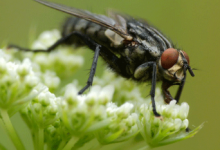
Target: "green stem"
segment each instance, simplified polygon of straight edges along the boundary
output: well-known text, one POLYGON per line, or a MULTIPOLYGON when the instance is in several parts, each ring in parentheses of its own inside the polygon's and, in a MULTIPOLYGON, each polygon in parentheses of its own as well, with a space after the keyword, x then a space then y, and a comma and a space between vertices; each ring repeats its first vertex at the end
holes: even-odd
POLYGON ((58 149, 56 150, 63 150, 61 149, 65 146, 66 140, 64 138, 64 141, 63 139, 59 145, 58 149))
POLYGON ((7 150, 6 147, 4 147, 0 142, 0 150, 7 150))
POLYGON ((64 150, 71 150, 71 149, 78 140, 80 138, 74 137, 72 137, 68 142, 63 149, 64 150))
POLYGON ((9 116, 7 112, 7 110, 1 109, 0 110, 2 118, 3 121, 6 129, 7 133, 9 136, 15 147, 19 150, 25 150, 25 148, 23 144, 18 136, 18 135, 15 130, 12 124, 9 116))
POLYGON ((6 128, 2 119, 0 117, 0 124, 1 128, 5 130, 6 132, 6 128))
POLYGON ((46 150, 47 149, 48 150, 52 150, 51 144, 47 144, 46 150))
POLYGON ((44 129, 43 128, 39 128, 38 131, 38 139, 39 145, 38 146, 39 150, 43 150, 44 148, 44 129))
POLYGON ((85 150, 83 149, 90 150, 97 150, 104 149, 107 148, 105 147, 109 145, 102 145, 98 142, 98 140, 94 138, 95 139, 93 139, 90 141, 86 143, 85 144, 84 146, 79 148, 81 150, 85 150))
POLYGON ((91 150, 98 150, 102 148, 104 146, 102 145, 96 140, 93 144, 95 144, 89 148, 91 148, 91 150))
POLYGON ((146 150, 151 148, 147 145, 148 146, 145 146, 141 148, 137 149, 140 150, 146 150))
POLYGON ((85 145, 79 148, 81 150, 87 149, 85 150, 91 150, 92 146, 93 148, 94 143, 97 143, 98 142, 97 139, 92 139, 92 140, 84 144, 85 145))
POLYGON ((34 145, 34 149, 37 150, 38 150, 38 149, 39 144, 38 146, 39 141, 38 143, 39 137, 38 139, 39 135, 37 131, 39 130, 35 129, 34 129, 32 133, 33 141, 34 145))
POLYGON ((104 146, 100 144, 98 144, 96 145, 91 149, 94 150, 98 150, 102 148, 104 146))

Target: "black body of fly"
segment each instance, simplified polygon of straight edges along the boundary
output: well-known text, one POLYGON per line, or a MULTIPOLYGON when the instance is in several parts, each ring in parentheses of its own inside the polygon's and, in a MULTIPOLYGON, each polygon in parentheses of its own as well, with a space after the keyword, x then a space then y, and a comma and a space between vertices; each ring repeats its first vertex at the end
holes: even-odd
POLYGON ((92 85, 93 79, 96 69, 98 58, 100 55, 111 69, 116 73, 127 79, 132 79, 136 81, 143 82, 151 81, 152 84, 150 94, 151 96, 153 112, 156 117, 160 117, 160 113, 157 113, 154 99, 155 95, 156 81, 162 81, 162 89, 165 102, 169 103, 173 98, 167 89, 173 85, 179 85, 175 98, 178 103, 186 78, 186 71, 188 70, 192 77, 194 74, 189 65, 189 57, 184 51, 175 49, 172 43, 160 32, 145 22, 140 20, 136 20, 129 16, 124 15, 112 12, 109 12, 109 17, 93 14, 89 12, 41 0, 34 0, 40 3, 47 6, 69 14, 75 16, 67 19, 63 26, 62 34, 62 38, 60 39, 46 50, 37 49, 39 50, 32 50, 13 45, 9 45, 9 47, 14 47, 24 51, 41 52, 49 52, 53 50, 61 44, 71 45, 74 44, 78 46, 87 46, 94 51, 94 57, 87 84, 83 89, 78 92, 81 94, 92 85))

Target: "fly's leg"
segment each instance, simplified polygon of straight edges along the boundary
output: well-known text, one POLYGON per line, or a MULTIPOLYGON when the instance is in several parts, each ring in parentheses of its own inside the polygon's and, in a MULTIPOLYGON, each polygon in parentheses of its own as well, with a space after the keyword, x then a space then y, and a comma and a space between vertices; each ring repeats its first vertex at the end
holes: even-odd
POLYGON ((153 70, 152 71, 152 84, 150 93, 151 97, 153 112, 155 116, 155 117, 159 117, 160 119, 161 115, 156 111, 155 96, 156 80, 156 63, 154 62, 148 62, 141 64, 135 71, 134 76, 136 79, 140 79, 140 78, 144 77, 145 74, 149 69, 151 66, 153 70))
POLYGON ((168 105, 172 99, 173 101, 173 98, 170 93, 168 89, 170 86, 175 85, 176 84, 172 84, 174 83, 166 80, 163 80, 162 85, 161 89, 162 87, 163 98, 164 96, 164 100, 168 105))
POLYGON ((185 83, 186 75, 187 66, 185 64, 184 66, 184 72, 183 70, 184 74, 184 77, 181 82, 179 86, 178 90, 175 97, 176 103, 178 103, 183 89, 185 83))
POLYGON ((42 49, 32 49, 34 50, 30 49, 21 47, 16 45, 10 44, 7 46, 8 49, 13 48, 15 48, 22 51, 38 52, 50 52, 56 48, 60 45, 64 43, 70 38, 73 36, 74 36, 78 33, 75 32, 74 32, 70 33, 70 34, 66 36, 61 38, 48 48, 46 50, 42 49))
POLYGON ((92 66, 90 72, 89 79, 88 77, 87 85, 77 93, 80 94, 81 94, 87 89, 91 86, 92 86, 93 80, 95 73, 97 65, 98 57, 99 57, 100 47, 102 46, 98 45, 96 47, 94 56, 92 66))
POLYGON ((185 131, 189 133, 191 130, 188 126, 185 130, 185 131))
POLYGON ((134 73, 134 77, 137 79, 141 79, 149 76, 146 75, 146 73, 150 68, 151 64, 150 66, 149 62, 145 62, 147 63, 144 63, 137 67, 137 68, 134 73))
POLYGON ((75 36, 76 37, 80 39, 90 48, 94 50, 94 49, 96 45, 96 43, 86 36, 79 32, 75 31, 71 33, 63 37, 62 37, 58 40, 52 45, 48 48, 44 50, 45 49, 30 49, 21 47, 13 44, 9 44, 7 47, 8 49, 13 48, 15 48, 22 51, 38 52, 51 52, 51 51, 56 49, 59 45, 64 44, 71 38, 75 36))
POLYGON ((87 85, 78 92, 78 94, 81 94, 87 89, 91 86, 92 86, 93 80, 95 73, 97 65, 97 63, 99 55, 108 63, 110 68, 111 68, 117 73, 125 77, 129 77, 130 74, 127 71, 125 65, 126 67, 126 62, 123 58, 119 58, 114 54, 108 50, 108 49, 103 46, 99 45, 94 42, 90 40, 90 42, 88 39, 87 43, 85 42, 91 49, 95 51, 95 52, 92 65, 90 72, 90 73, 89 77, 87 81, 87 85), (93 45, 96 45, 95 50, 93 45))
MULTIPOLYGON (((187 70, 189 66, 188 65, 184 65, 183 70, 184 68, 184 77, 181 82, 182 83, 175 83, 168 81, 164 80, 162 84, 162 90, 165 102, 168 104, 170 103, 170 101, 174 99, 171 95, 169 91, 168 90, 169 87, 173 85, 179 85, 179 88, 178 89, 175 97, 176 103, 178 103, 182 92, 185 84, 186 74, 186 70, 187 70)), ((192 73, 192 76, 194 76, 194 73, 192 73)))
POLYGON ((151 97, 152 104, 153 112, 156 118, 157 117, 162 119, 160 114, 156 111, 155 96, 156 82, 156 70, 157 72, 156 66, 156 62, 149 62, 149 65, 151 65, 153 69, 152 74, 152 84, 150 93, 151 97))

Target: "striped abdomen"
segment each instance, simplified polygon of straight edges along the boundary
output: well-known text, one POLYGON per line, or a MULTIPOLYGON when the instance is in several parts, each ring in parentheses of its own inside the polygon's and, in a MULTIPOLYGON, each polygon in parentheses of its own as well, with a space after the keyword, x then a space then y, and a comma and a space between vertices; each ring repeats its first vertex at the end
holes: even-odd
MULTIPOLYGON (((64 23, 62 31, 62 35, 63 37, 69 34, 74 31, 78 31, 88 36, 95 41, 100 44, 108 46, 110 45, 110 41, 105 35, 106 28, 99 25, 83 19, 79 18, 71 17, 72 18, 67 18, 67 19, 64 23)), ((77 46, 84 46, 84 44, 80 41, 74 37, 72 38, 66 42, 64 43, 67 44, 73 44, 77 46)))

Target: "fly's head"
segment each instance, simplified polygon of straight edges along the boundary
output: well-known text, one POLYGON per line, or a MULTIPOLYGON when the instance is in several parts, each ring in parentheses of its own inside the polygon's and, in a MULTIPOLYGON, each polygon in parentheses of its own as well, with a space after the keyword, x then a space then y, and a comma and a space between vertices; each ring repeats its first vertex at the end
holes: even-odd
POLYGON ((184 81, 186 76, 186 72, 188 69, 192 77, 194 74, 192 70, 189 65, 190 62, 189 57, 186 52, 172 48, 168 48, 170 49, 165 50, 162 54, 159 61, 159 67, 162 74, 165 79, 172 82, 181 82, 183 79, 184 81))

